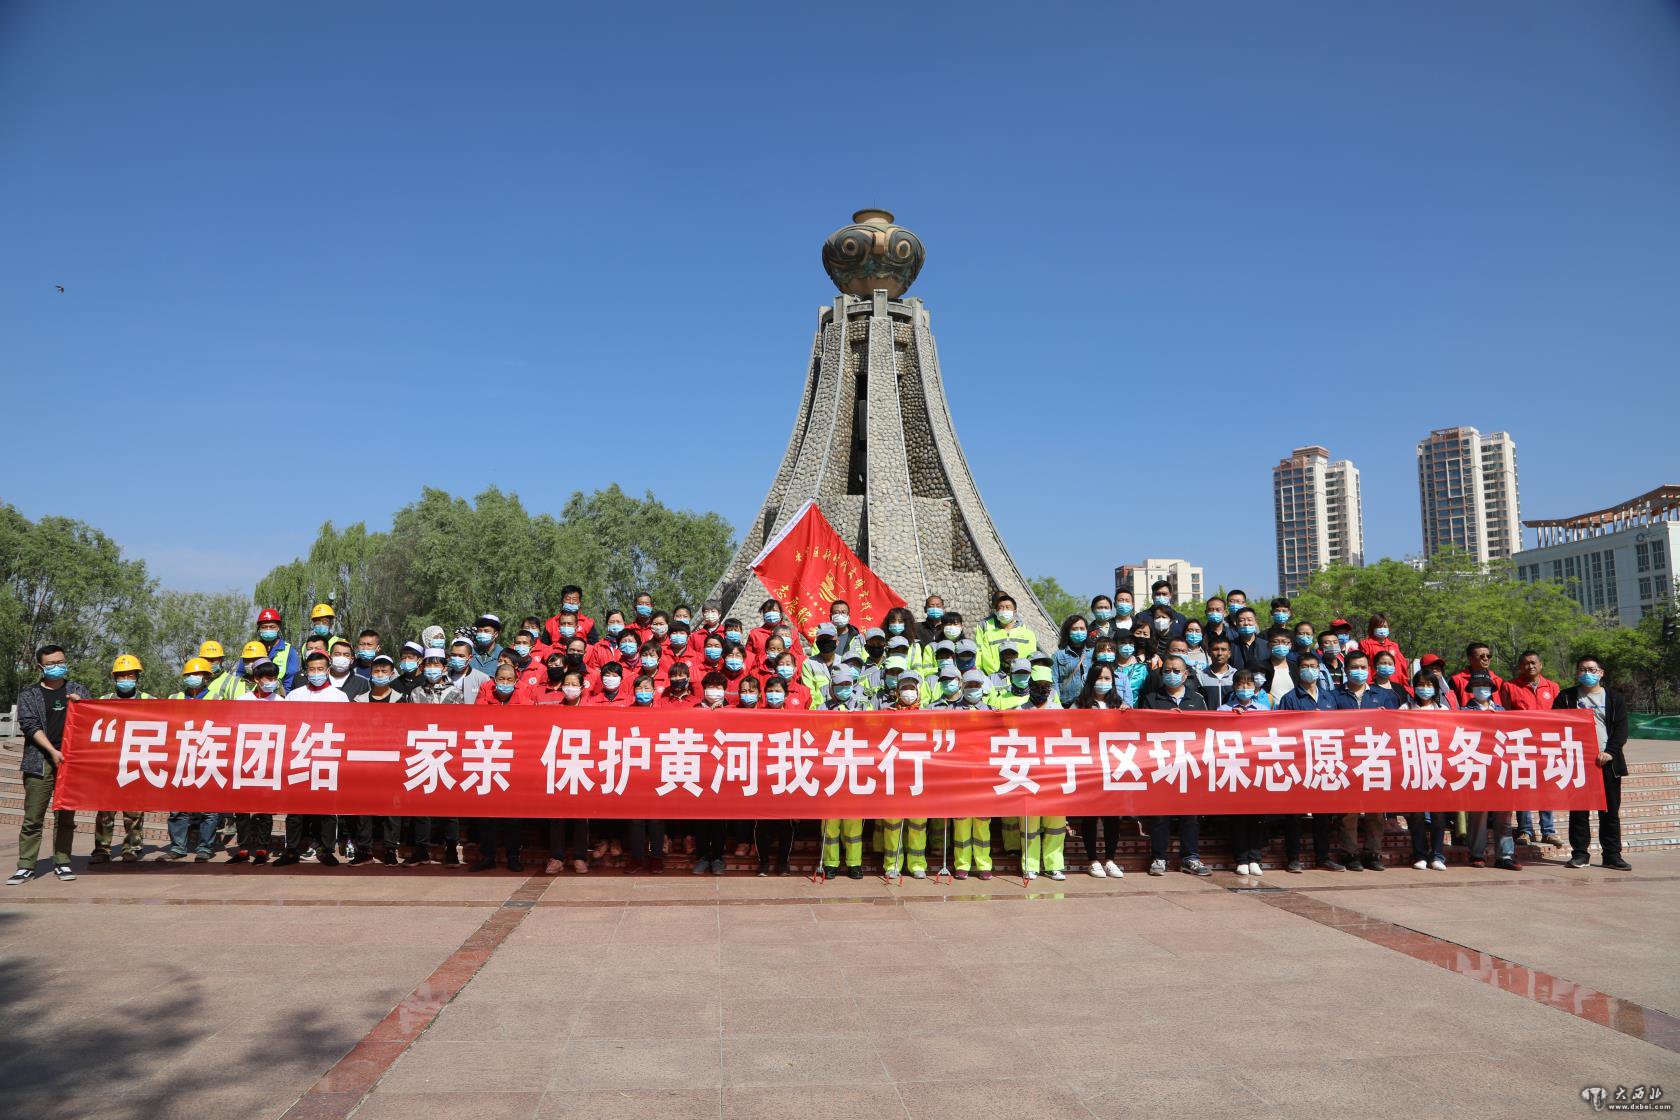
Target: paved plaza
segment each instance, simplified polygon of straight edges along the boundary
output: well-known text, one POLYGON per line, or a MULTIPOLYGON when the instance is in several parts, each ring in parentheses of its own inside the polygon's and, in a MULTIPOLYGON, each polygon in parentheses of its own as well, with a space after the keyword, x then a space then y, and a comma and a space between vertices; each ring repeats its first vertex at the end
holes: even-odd
POLYGON ((947 886, 793 878, 468 875, 436 868, 264 868, 145 864, 86 870, 73 885, 40 880, 0 896, 0 1014, 11 1036, 0 1066, 0 1115, 26 1117, 451 1117, 934 1117, 1315 1116, 1398 1112, 1410 1117, 1587 1116, 1583 1087, 1654 1084, 1680 1096, 1680 851, 1641 853, 1631 874, 1533 863, 1514 874, 1483 870, 1290 875, 1088 879, 1025 887, 1017 877, 947 886))

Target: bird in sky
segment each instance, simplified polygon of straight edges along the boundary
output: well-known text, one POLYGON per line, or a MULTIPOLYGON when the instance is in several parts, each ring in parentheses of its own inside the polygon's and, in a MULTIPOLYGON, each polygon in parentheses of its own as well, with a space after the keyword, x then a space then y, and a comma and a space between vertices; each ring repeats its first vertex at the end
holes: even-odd
POLYGON ((62 294, 66 291, 63 285, 55 285, 58 293, 62 294))

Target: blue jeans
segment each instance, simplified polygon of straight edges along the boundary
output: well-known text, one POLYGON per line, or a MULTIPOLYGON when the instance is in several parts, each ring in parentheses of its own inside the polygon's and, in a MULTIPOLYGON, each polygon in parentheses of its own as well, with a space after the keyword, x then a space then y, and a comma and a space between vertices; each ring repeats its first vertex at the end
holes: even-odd
MULTIPOLYGON (((1555 835, 1553 811, 1548 810, 1539 810, 1540 836, 1555 835)), ((1517 816, 1517 831, 1535 835, 1533 827, 1533 814, 1529 811, 1518 811, 1517 816)))
POLYGON ((1443 843, 1447 814, 1439 812, 1431 813, 1413 812, 1407 814, 1413 861, 1426 860, 1438 860, 1445 862, 1443 843))
POLYGON ((168 817, 168 828, 171 850, 184 853, 190 849, 192 836, 196 833, 198 840, 196 851, 200 854, 208 855, 213 853, 221 814, 190 812, 171 812, 168 817))

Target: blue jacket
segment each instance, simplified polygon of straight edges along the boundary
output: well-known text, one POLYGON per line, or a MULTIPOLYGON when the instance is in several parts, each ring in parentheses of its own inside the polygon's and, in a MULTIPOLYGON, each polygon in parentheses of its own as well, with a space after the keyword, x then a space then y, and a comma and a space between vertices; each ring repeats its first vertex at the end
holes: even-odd
POLYGON ((1362 697, 1358 697, 1349 689, 1343 687, 1336 690, 1337 694, 1341 701, 1337 707, 1353 709, 1386 709, 1395 710, 1399 708, 1398 696, 1395 690, 1371 688, 1367 687, 1362 697))
POLYGON ((1280 698, 1277 710, 1286 711, 1337 710, 1357 707, 1351 697, 1336 689, 1321 689, 1316 698, 1303 687, 1298 686, 1280 698))
POLYGON ((1053 654, 1052 665, 1058 698, 1064 707, 1071 707, 1081 692, 1091 663, 1092 651, 1088 648, 1076 652, 1063 646, 1053 654))

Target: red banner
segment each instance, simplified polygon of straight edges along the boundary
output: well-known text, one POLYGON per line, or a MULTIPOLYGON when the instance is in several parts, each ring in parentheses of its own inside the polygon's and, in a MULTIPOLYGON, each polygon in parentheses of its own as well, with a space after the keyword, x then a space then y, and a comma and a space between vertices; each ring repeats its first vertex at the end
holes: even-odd
POLYGON ((875 818, 1109 814, 1132 815, 1604 807, 1592 715, 1584 712, 1347 711, 1257 714, 1081 711, 848 713, 724 710, 327 704, 218 701, 81 701, 71 708, 56 795, 57 808, 532 818, 875 818))
POLYGON ((819 623, 830 621, 830 606, 834 600, 845 600, 851 608, 851 624, 861 630, 880 625, 889 610, 906 602, 857 557, 812 501, 807 501, 775 537, 769 540, 750 566, 772 595, 784 605, 790 624, 809 637, 819 623))

